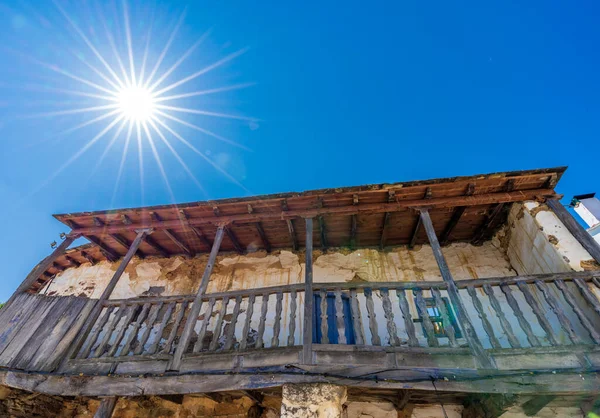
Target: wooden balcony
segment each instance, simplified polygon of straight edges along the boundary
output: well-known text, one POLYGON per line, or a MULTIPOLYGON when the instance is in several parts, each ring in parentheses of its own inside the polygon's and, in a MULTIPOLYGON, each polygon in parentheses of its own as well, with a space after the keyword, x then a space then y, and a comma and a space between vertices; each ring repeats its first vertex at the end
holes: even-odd
POLYGON ((600 384, 597 372, 600 367, 600 272, 585 272, 456 281, 461 309, 449 292, 447 282, 314 283, 311 316, 305 323, 305 284, 300 284, 203 295, 200 314, 193 319, 189 313, 195 295, 103 301, 76 297, 52 297, 22 293, 0 312, 0 382, 25 389, 64 395, 122 395, 192 393, 272 387, 288 382, 330 382, 349 386, 416 389, 471 392, 583 392, 597 390, 600 384), (178 347, 187 321, 193 321, 192 335, 185 347, 178 347), (182 355, 179 368, 173 367, 179 351, 182 355), (473 328, 466 324, 459 311, 463 310, 473 328))

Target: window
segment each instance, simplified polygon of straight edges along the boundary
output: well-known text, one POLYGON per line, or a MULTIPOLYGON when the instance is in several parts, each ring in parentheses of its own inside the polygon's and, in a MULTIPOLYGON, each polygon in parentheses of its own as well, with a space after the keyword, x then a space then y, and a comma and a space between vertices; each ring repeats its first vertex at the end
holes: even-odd
MULTIPOLYGON (((435 337, 447 337, 444 328, 443 319, 440 311, 435 302, 435 298, 424 298, 427 309, 427 313, 433 325, 435 337)), ((443 297, 442 300, 446 308, 451 325, 454 329, 456 338, 461 338, 462 336, 452 309, 447 298, 443 297)), ((423 323, 422 315, 417 306, 417 310, 419 314, 419 318, 413 321, 423 323)), ((423 334, 427 334, 425 329, 423 326, 423 334)))

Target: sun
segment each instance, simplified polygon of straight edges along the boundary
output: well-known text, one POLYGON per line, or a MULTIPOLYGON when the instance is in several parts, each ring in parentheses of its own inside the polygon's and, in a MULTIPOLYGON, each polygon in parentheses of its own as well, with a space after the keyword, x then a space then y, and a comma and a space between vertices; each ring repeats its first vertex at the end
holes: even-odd
POLYGON ((149 121, 155 116, 156 104, 153 94, 149 89, 139 86, 126 86, 117 93, 118 105, 122 116, 132 122, 144 123, 149 121))

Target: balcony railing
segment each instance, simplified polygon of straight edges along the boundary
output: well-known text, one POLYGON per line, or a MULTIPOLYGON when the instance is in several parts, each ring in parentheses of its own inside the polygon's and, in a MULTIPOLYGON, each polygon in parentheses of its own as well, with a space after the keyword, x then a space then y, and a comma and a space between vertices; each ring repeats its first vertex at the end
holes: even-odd
MULTIPOLYGON (((171 362, 178 345, 186 321, 194 321, 192 337, 183 351, 184 359, 217 354, 237 354, 301 346, 303 338, 304 283, 285 286, 207 294, 202 299, 202 307, 197 318, 188 317, 194 295, 104 301, 100 314, 84 336, 80 334, 89 312, 97 301, 74 297, 51 297, 24 294, 0 312, 3 328, 0 334, 0 365, 29 371, 76 370, 85 364, 155 361, 171 362), (79 332, 79 346, 72 344, 79 332)), ((334 345, 361 350, 448 352, 452 350, 469 354, 470 343, 444 282, 363 282, 359 283, 315 283, 313 287, 312 339, 315 352, 334 345)), ((600 344, 600 280, 591 272, 456 281, 460 297, 478 339, 490 356, 526 348, 534 349, 588 347, 600 344)), ((298 362, 311 363, 313 358, 300 358, 298 362)))

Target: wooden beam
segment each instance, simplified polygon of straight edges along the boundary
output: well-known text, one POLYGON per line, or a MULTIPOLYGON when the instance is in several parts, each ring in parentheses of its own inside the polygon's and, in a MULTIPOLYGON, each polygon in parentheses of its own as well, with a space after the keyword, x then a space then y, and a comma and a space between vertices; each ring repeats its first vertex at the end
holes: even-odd
MULTIPOLYGON (((298 251, 299 248, 296 234, 294 226, 293 221, 292 219, 286 219, 287 227, 288 227, 288 231, 292 245, 292 247, 294 251, 298 251)), ((281 201, 281 205, 282 211, 286 212, 290 209, 288 209, 287 200, 285 199, 281 201)))
POLYGON ((210 224, 215 225, 233 223, 249 223, 270 220, 280 220, 313 217, 321 215, 350 215, 364 213, 375 213, 396 212, 408 209, 429 208, 444 208, 462 206, 473 206, 490 204, 518 202, 528 200, 538 200, 558 197, 553 190, 545 189, 535 189, 519 191, 494 193, 469 196, 445 197, 426 199, 404 200, 392 203, 381 203, 315 208, 300 210, 291 210, 287 212, 268 212, 257 214, 241 214, 212 217, 193 218, 185 222, 178 220, 165 221, 161 222, 150 220, 129 225, 108 225, 104 228, 92 227, 82 227, 74 229, 72 233, 93 235, 145 228, 161 229, 176 228, 189 228, 189 226, 197 226, 210 224))
MULTIPOLYGON (((351 220, 350 241, 350 248, 353 249, 356 247, 357 224, 358 222, 357 215, 353 214, 352 216, 351 214, 351 220)), ((359 197, 358 194, 354 194, 353 197, 353 204, 354 206, 358 205, 359 201, 359 197)))
POLYGON ((483 417, 490 418, 499 418, 510 408, 516 404, 518 399, 517 396, 508 394, 478 394, 474 395, 470 395, 466 397, 463 406, 462 418, 479 418, 483 417))
POLYGON ((55 262, 53 262, 51 266, 49 266, 61 272, 65 270, 65 267, 62 266, 55 262))
MULTIPOLYGON (((465 205, 455 209, 452 216, 441 235, 439 239, 442 246, 448 244, 449 237, 452 232, 457 225, 460 220, 466 209, 465 205)), ((465 196, 472 196, 475 191, 475 183, 469 183, 465 192, 465 196)))
POLYGON ((302 360, 303 364, 312 364, 313 362, 312 356, 313 313, 313 306, 314 302, 313 291, 313 218, 306 218, 305 223, 306 227, 305 258, 305 286, 304 309, 303 340, 303 351, 302 360))
MULTIPOLYGON (((505 207, 505 203, 497 203, 493 208, 484 221, 476 231, 471 242, 472 244, 477 245, 481 244, 484 239, 490 230, 490 229, 494 228, 498 216, 502 214, 505 207)), ((515 186, 514 179, 508 179, 503 189, 507 192, 512 192, 515 186)))
POLYGON ((117 402, 118 397, 114 396, 109 397, 101 398, 101 402, 95 414, 94 413, 94 418, 111 418, 117 402))
MULTIPOLYGON (((381 235, 380 240, 380 249, 384 248, 387 236, 387 228, 389 223, 389 219, 391 215, 391 213, 389 212, 385 212, 383 222, 381 235)), ((395 191, 389 189, 388 194, 388 203, 391 203, 395 201, 395 191)))
POLYGON ((255 225, 261 239, 263 243, 264 248, 269 254, 271 251, 271 245, 267 238, 266 234, 260 222, 257 222, 255 225))
POLYGON ((458 288, 452 276, 438 241, 429 213, 427 209, 420 209, 420 217, 424 227, 439 269, 443 279, 447 284, 447 291, 454 310, 456 312, 457 318, 463 329, 465 337, 473 354, 482 368, 487 369, 493 369, 496 367, 493 360, 484 349, 478 337, 460 296, 458 288))
MULTIPOLYGON (((165 229, 161 231, 178 247, 183 251, 186 256, 191 257, 193 256, 193 254, 189 247, 184 244, 174 233, 174 232, 168 229, 165 229)), ((151 218, 158 222, 163 222, 159 215, 155 212, 151 212, 151 218)))
POLYGON ((76 260, 72 257, 71 256, 66 254, 65 257, 65 258, 71 265, 71 266, 75 267, 79 267, 81 264, 80 262, 76 260))
POLYGON ((524 403, 521 407, 523 411, 526 416, 536 416, 539 411, 545 407, 548 403, 552 401, 555 397, 554 395, 542 395, 540 396, 536 396, 532 399, 524 403))
POLYGON ((108 247, 100 240, 93 235, 84 235, 84 237, 94 244, 99 247, 100 250, 103 254, 109 261, 113 262, 117 261, 120 257, 118 254, 108 247))
MULTIPOLYGON (((107 234, 120 245, 126 249, 126 250, 130 248, 132 242, 128 242, 124 237, 119 234, 111 233, 113 234, 107 234)), ((103 227, 106 225, 104 221, 97 217, 93 217, 94 224, 98 227, 103 227)), ((132 222, 127 215, 122 215, 124 225, 130 225, 132 222)), ((144 253, 138 249, 138 254, 141 258, 145 257, 144 253)))
POLYGON ((163 247, 154 240, 151 236, 148 235, 144 237, 144 242, 150 246, 161 255, 161 256, 166 258, 170 256, 170 253, 163 247))
POLYGON ((422 224, 422 220, 420 216, 418 216, 415 226, 414 225, 413 230, 410 241, 408 245, 409 248, 413 248, 416 242, 417 236, 422 224))
POLYGON ((600 246, 584 228, 582 227, 562 204, 558 199, 550 199, 546 202, 548 206, 565 226, 567 229, 592 257, 596 262, 600 264, 600 246))
POLYGON ((81 251, 81 256, 87 260, 91 265, 95 265, 97 262, 90 254, 84 251, 81 251))
POLYGON ((191 336, 197 321, 196 320, 199 316, 202 304, 202 298, 205 294, 216 259, 218 253, 222 242, 225 229, 225 226, 220 226, 217 231, 215 238, 200 284, 199 288, 190 309, 185 326, 174 354, 170 369, 173 370, 180 370, 182 358, 186 350, 191 336))
MULTIPOLYGON (((191 230, 201 242, 209 248, 209 249, 212 248, 212 243, 202 231, 199 227, 189 226, 191 230)), ((189 215, 185 212, 186 211, 182 209, 179 211, 181 216, 182 220, 184 220, 186 224, 189 218, 189 215)))
POLYGON ((319 227, 320 235, 321 248, 325 251, 328 247, 327 232, 325 222, 323 218, 323 216, 318 216, 319 227))
POLYGON ((229 226, 225 226, 225 232, 232 243, 235 249, 239 254, 243 254, 244 250, 236 236, 229 226))

